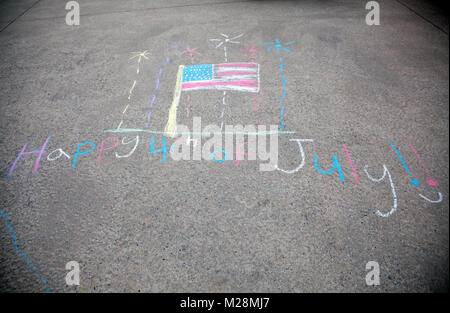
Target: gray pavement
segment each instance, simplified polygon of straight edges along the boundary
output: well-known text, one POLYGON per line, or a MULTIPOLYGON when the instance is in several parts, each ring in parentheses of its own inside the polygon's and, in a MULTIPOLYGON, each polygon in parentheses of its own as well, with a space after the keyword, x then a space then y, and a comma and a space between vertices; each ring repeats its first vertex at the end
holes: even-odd
MULTIPOLYGON (((0 292, 240 292, 429 292, 448 291, 449 277, 449 52, 448 19, 433 3, 414 1, 380 1, 381 25, 367 26, 365 1, 221 1, 217 0, 167 1, 80 1, 80 26, 68 26, 65 22, 65 0, 15 1, 4 0, 0 2, 0 215, 0 292), (303 143, 305 165, 294 173, 258 170, 262 161, 174 161, 168 153, 164 163, 162 153, 150 153, 152 137, 157 150, 175 140, 161 135, 168 118, 179 65, 224 63, 224 47, 209 39, 224 38, 222 33, 240 43, 227 43, 227 62, 257 62, 260 66, 260 91, 256 94, 228 90, 223 104, 223 92, 214 90, 182 92, 177 119, 191 128, 193 117, 200 116, 203 124, 248 124, 279 125, 285 133, 279 134, 279 168, 288 171, 301 166, 302 157, 295 139, 314 139, 303 143), (80 286, 67 286, 65 264, 73 260, 80 263, 80 286), (380 286, 366 286, 366 262, 375 261, 380 264, 380 286), (36 172, 32 173, 39 154, 26 154, 13 163, 26 143, 26 152, 40 150, 50 135, 36 172), (118 147, 105 151, 97 162, 102 141, 108 137, 118 137, 118 147), (73 168, 78 145, 85 142, 96 143, 93 152, 79 156, 73 168), (342 170, 342 181, 336 169, 331 175, 322 174, 332 168, 334 155, 342 170), (276 38, 292 52, 270 48, 276 38), (118 128, 122 129, 144 129, 152 132, 104 132, 118 128), (130 157, 116 158, 131 152, 137 135, 140 142, 130 157), (370 180, 364 169, 374 178, 385 177, 378 183, 370 180), (131 57, 148 49, 147 57, 131 57), (197 49, 192 60, 186 48, 197 49), (258 49, 254 55, 245 51, 253 46, 258 49), (375 212, 390 213, 386 218, 375 212)), ((104 143, 105 147, 113 145, 115 138, 104 143)))

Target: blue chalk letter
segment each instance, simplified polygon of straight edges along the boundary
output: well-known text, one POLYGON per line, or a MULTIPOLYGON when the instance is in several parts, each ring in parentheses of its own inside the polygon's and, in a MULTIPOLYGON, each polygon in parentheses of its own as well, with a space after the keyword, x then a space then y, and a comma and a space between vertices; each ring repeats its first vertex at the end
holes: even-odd
POLYGON ((314 164, 317 171, 322 174, 326 175, 330 175, 335 171, 333 170, 337 169, 341 181, 344 181, 344 176, 341 168, 337 158, 336 156, 333 156, 333 166, 330 171, 327 172, 320 169, 317 162, 318 161, 318 157, 319 156, 315 155, 314 164))
POLYGON ((74 156, 74 158, 72 166, 73 168, 74 166, 75 168, 78 155, 81 155, 86 154, 90 152, 95 148, 95 144, 92 142, 86 142, 78 144, 77 151, 74 156), (86 144, 89 144, 93 146, 89 149, 90 150, 84 152, 80 152, 81 145, 82 146, 86 144))
POLYGON ((164 137, 162 137, 162 149, 156 150, 155 149, 155 142, 154 137, 151 137, 151 143, 150 150, 150 154, 161 153, 159 152, 163 153, 163 163, 167 162, 166 161, 166 151, 170 150, 172 147, 173 146, 167 147, 166 146, 166 138, 164 137))

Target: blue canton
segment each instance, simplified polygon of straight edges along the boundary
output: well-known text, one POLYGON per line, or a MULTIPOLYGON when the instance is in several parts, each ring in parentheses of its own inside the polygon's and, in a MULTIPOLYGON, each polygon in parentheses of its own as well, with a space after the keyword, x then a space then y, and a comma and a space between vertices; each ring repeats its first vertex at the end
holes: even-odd
POLYGON ((211 64, 207 64, 205 65, 197 65, 185 66, 183 70, 183 82, 198 81, 205 81, 212 80, 213 78, 213 65, 211 64))

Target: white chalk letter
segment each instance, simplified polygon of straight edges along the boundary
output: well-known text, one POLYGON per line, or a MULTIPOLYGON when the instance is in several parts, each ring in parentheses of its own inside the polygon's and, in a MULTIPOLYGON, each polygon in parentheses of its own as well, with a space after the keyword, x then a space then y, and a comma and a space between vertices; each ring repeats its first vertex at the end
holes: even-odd
POLYGON ((388 212, 387 213, 383 213, 379 210, 375 211, 376 214, 382 217, 388 217, 397 210, 397 200, 394 183, 393 183, 391 175, 387 168, 385 164, 383 164, 384 171, 382 177, 378 179, 373 178, 368 172, 368 169, 367 171, 368 166, 366 165, 365 164, 364 170, 369 179, 374 182, 378 183, 384 180, 387 173, 389 179, 392 193, 393 197, 393 205, 392 209, 388 212))
POLYGON ((288 174, 292 174, 298 171, 304 166, 305 162, 305 155, 301 142, 313 142, 313 139, 290 139, 290 141, 296 141, 299 147, 301 157, 301 161, 300 165, 296 168, 291 170, 286 170, 282 169, 277 166, 277 170, 288 174))
POLYGON ((136 142, 133 148, 128 154, 124 155, 119 155, 116 151, 115 154, 116 158, 122 158, 129 157, 133 154, 137 147, 139 143, 139 136, 136 136, 136 138, 128 142, 124 142, 124 141, 126 137, 122 138, 122 139, 121 143, 125 145, 126 145, 134 141, 136 141, 136 142))
POLYGON ((64 155, 66 158, 70 159, 70 156, 60 148, 57 149, 53 151, 47 156, 47 160, 52 161, 53 161, 60 158, 60 157, 64 155), (60 153, 56 157, 52 158, 51 155, 52 155, 56 152, 60 153))

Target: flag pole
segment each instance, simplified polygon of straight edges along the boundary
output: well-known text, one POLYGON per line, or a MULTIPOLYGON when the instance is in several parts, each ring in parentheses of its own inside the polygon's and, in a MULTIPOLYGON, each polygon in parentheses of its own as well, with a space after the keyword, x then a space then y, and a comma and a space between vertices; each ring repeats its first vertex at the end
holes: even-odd
POLYGON ((183 77, 183 73, 184 65, 180 65, 178 71, 176 84, 174 92, 172 104, 169 111, 169 114, 167 123, 165 127, 165 135, 173 138, 176 136, 177 126, 177 108, 180 100, 181 92, 181 82, 183 77))

